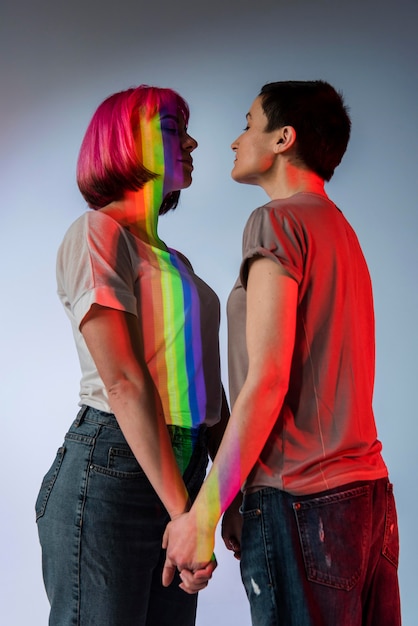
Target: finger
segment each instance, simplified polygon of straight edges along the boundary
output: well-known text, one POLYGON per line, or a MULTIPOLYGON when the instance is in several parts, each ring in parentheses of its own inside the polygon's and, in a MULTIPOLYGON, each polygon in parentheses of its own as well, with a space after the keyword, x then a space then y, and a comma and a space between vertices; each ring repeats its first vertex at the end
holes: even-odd
POLYGON ((208 578, 197 579, 193 573, 189 570, 183 570, 180 574, 181 581, 180 588, 189 593, 196 593, 201 590, 205 588, 208 584, 208 578))
POLYGON ((195 575, 192 571, 188 570, 182 570, 179 575, 182 581, 186 586, 190 588, 196 585, 200 586, 203 582, 207 582, 207 577, 197 577, 197 579, 195 575))
POLYGON ((206 587, 208 583, 207 582, 203 584, 203 583, 199 586, 193 585, 195 586, 190 587, 183 583, 181 583, 178 587, 190 595, 195 594, 202 590, 206 587))
POLYGON ((169 560, 171 559, 166 558, 162 574, 162 583, 164 587, 168 587, 172 582, 174 578, 176 570, 176 567, 174 563, 169 560))
POLYGON ((225 538, 224 541, 225 545, 227 549, 235 552, 239 552, 240 550, 240 543, 236 538, 235 536, 230 536, 229 538, 225 538))
POLYGON ((165 549, 167 548, 168 544, 168 536, 169 534, 168 530, 168 526, 167 526, 163 535, 162 544, 162 548, 165 549))
POLYGON ((208 581, 212 576, 213 572, 216 568, 217 566, 217 562, 215 558, 212 560, 204 567, 193 571, 193 575, 195 579, 205 579, 205 577, 208 581))

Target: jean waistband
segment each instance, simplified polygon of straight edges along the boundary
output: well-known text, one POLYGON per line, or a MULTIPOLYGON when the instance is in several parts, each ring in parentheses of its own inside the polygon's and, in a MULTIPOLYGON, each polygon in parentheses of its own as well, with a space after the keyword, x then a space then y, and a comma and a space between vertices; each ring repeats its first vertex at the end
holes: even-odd
MULTIPOLYGON (((120 427, 114 414, 106 412, 88 405, 82 405, 78 413, 74 422, 74 426, 77 427, 85 420, 102 425, 120 429, 120 427)), ((196 428, 187 428, 170 424, 167 425, 172 441, 178 437, 183 438, 190 438, 195 443, 205 440, 207 432, 207 426, 204 424, 196 428)))
POLYGON ((89 422, 94 422, 101 425, 114 427, 115 428, 119 428, 118 423, 114 414, 103 411, 87 405, 82 405, 78 413, 74 422, 74 426, 76 427, 80 426, 87 417, 89 422))

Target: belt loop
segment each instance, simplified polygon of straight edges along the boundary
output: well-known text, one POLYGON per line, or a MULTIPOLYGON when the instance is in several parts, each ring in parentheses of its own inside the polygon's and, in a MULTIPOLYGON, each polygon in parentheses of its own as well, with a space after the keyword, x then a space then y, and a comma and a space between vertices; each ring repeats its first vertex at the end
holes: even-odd
POLYGON ((82 405, 82 406, 78 413, 74 422, 74 426, 77 427, 81 424, 87 411, 89 408, 89 406, 87 405, 82 405))

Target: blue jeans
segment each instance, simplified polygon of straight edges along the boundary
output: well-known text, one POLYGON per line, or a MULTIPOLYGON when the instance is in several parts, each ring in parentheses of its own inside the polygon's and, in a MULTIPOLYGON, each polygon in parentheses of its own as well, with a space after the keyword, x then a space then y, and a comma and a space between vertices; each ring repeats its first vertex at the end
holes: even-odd
MULTIPOLYGON (((49 626, 191 626, 195 624, 197 596, 187 594, 177 587, 181 582, 178 575, 168 588, 162 587, 161 580, 165 554, 161 547, 163 531, 169 520, 168 514, 132 453, 113 415, 88 407, 82 407, 58 451, 52 466, 44 478, 36 503, 36 513, 42 556, 44 582, 51 607, 49 626)), ((204 428, 192 431, 171 426, 170 431, 176 457, 183 458, 183 447, 194 449, 184 477, 191 499, 195 497, 204 478, 208 461, 204 428)))
POLYGON ((277 489, 267 488, 245 496, 242 511, 244 521, 241 546, 241 574, 250 604, 253 626, 399 626, 401 622, 397 572, 399 548, 397 518, 392 486, 386 478, 374 481, 359 482, 309 496, 293 496, 277 489))

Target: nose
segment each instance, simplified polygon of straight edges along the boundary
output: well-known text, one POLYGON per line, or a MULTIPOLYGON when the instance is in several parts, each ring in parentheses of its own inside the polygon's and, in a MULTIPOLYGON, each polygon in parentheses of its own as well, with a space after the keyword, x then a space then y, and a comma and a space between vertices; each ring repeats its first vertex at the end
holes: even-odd
POLYGON ((186 132, 185 137, 185 138, 183 142, 183 148, 190 151, 191 152, 197 148, 198 147, 198 143, 192 136, 187 133, 186 132))

